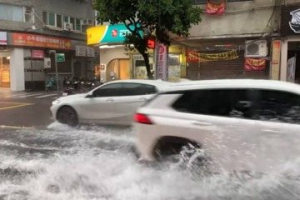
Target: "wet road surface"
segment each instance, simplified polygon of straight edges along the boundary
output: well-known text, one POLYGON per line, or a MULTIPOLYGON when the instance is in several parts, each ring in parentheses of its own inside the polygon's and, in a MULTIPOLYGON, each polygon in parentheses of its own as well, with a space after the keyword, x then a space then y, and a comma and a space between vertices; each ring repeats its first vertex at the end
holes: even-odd
POLYGON ((300 199, 300 162, 296 161, 284 167, 279 171, 259 176, 251 176, 247 174, 238 174, 234 176, 227 173, 217 174, 204 174, 187 165, 167 162, 163 163, 143 164, 137 162, 137 158, 133 150, 134 144, 134 136, 130 128, 108 128, 83 126, 78 128, 71 128, 54 122, 46 128, 25 128, 21 129, 5 127, 0 127, 0 200, 88 200, 92 199, 119 200, 214 200, 222 199, 229 200, 295 200, 300 199))

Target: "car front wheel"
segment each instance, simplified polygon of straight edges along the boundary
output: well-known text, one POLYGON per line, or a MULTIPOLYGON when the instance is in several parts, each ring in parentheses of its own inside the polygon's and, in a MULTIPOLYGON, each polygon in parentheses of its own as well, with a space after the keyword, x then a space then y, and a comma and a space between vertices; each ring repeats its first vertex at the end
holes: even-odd
POLYGON ((78 117, 76 112, 73 108, 68 106, 64 106, 58 110, 57 117, 58 122, 69 125, 70 126, 74 126, 78 125, 78 117))

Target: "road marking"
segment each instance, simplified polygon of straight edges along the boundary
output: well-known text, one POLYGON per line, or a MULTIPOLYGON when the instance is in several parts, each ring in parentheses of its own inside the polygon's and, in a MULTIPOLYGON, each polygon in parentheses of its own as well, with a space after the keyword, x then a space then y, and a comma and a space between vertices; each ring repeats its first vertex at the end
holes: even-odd
POLYGON ((8 106, 4 107, 0 107, 0 111, 3 110, 11 109, 15 108, 28 106, 33 105, 35 104, 29 103, 23 103, 9 102, 0 102, 0 103, 9 104, 18 104, 16 105, 8 106))
POLYGON ((32 94, 26 95, 18 96, 19 98, 23 98, 35 96, 41 95, 44 93, 35 93, 37 94, 32 94))
POLYGON ((12 126, 4 125, 0 125, 0 129, 22 129, 20 130, 25 129, 31 130, 29 129, 35 129, 32 127, 18 126, 12 126))
POLYGON ((59 94, 47 94, 49 95, 45 95, 36 97, 34 97, 38 99, 43 98, 54 96, 57 96, 59 94))

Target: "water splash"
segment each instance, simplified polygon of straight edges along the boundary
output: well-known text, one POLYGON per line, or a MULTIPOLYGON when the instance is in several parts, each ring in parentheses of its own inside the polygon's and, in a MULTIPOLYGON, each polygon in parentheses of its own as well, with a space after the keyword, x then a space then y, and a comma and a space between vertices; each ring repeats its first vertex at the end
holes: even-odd
POLYGON ((130 128, 115 129, 110 127, 89 127, 81 126, 74 129, 54 122, 45 130, 10 130, 10 137, 0 137, 0 199, 23 200, 54 200, 89 200, 94 199, 125 200, 129 199, 136 200, 216 200, 220 199, 262 200, 277 199, 292 200, 300 199, 300 159, 289 163, 283 163, 281 168, 271 171, 266 174, 257 174, 249 172, 242 172, 230 173, 225 171, 217 174, 207 173, 198 173, 198 169, 194 162, 198 156, 203 156, 203 151, 186 158, 184 153, 178 163, 167 162, 148 164, 139 164, 133 150, 135 139, 130 128))

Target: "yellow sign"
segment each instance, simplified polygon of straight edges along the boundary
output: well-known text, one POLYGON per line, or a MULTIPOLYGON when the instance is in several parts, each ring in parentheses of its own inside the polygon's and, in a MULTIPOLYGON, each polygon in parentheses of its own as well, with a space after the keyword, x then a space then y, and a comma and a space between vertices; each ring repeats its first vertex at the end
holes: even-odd
POLYGON ((94 45, 99 44, 104 35, 107 26, 95 26, 97 27, 92 27, 87 29, 87 44, 90 45, 94 45))

